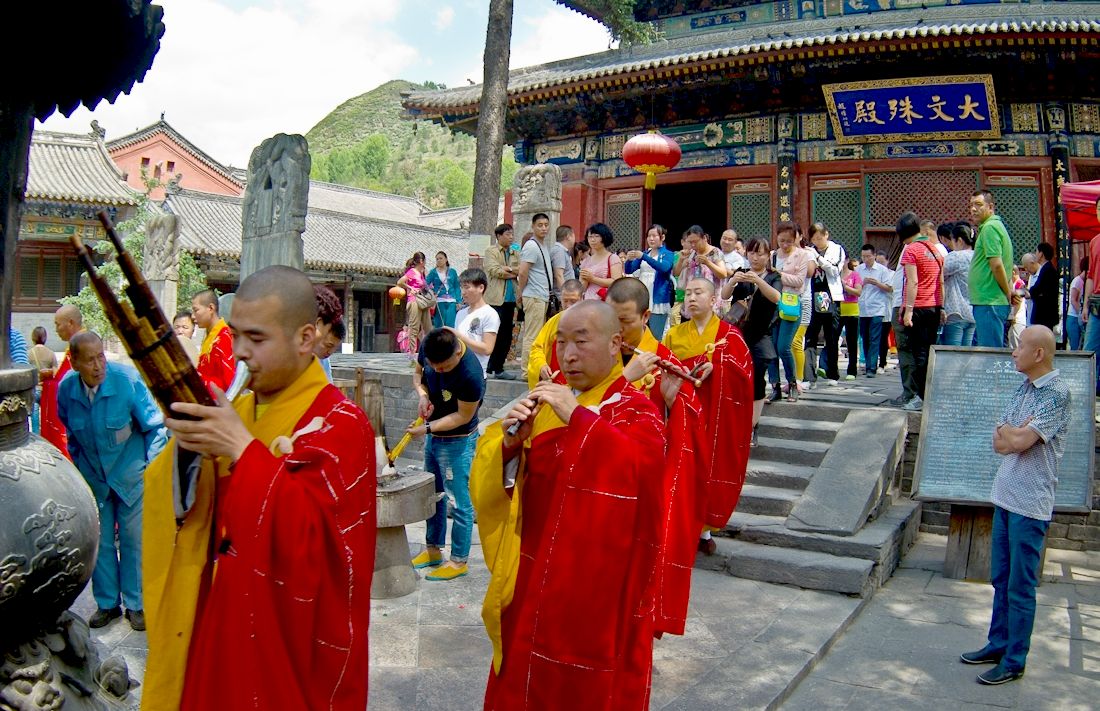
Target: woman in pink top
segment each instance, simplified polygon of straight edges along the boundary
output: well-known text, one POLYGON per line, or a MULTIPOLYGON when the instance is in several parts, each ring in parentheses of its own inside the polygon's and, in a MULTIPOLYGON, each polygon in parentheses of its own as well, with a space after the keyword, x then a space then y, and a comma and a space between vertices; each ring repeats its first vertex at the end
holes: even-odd
POLYGON ((586 288, 584 299, 602 300, 602 296, 613 281, 623 275, 623 263, 619 256, 607 250, 613 242, 613 234, 609 227, 602 223, 595 223, 586 230, 586 239, 591 249, 590 254, 581 263, 580 280, 586 288))
POLYGON ((430 309, 422 309, 419 305, 416 298, 417 294, 426 288, 425 267, 426 259, 424 253, 418 251, 406 262, 407 272, 398 280, 397 285, 404 288, 407 292, 406 307, 405 346, 402 350, 407 353, 414 354, 418 353, 420 339, 431 329, 431 320, 430 309))
MULTIPOLYGON (((809 253, 797 244, 797 228, 793 223, 783 222, 777 226, 777 237, 778 249, 772 254, 773 263, 779 272, 784 293, 792 293, 801 296, 807 277, 810 260, 809 253)), ((786 388, 789 401, 797 401, 800 391, 792 346, 796 333, 799 329, 801 319, 792 321, 779 318, 776 348, 786 379, 786 388)), ((773 393, 769 400, 773 402, 781 398, 782 392, 779 382, 779 370, 777 366, 770 371, 773 393)))
POLYGON ((859 299, 862 292, 863 284, 862 277, 855 271, 859 261, 850 258, 847 265, 849 272, 842 280, 842 286, 844 293, 844 299, 840 306, 840 324, 843 331, 848 354, 849 363, 847 368, 846 381, 855 381, 858 372, 859 350, 859 299))

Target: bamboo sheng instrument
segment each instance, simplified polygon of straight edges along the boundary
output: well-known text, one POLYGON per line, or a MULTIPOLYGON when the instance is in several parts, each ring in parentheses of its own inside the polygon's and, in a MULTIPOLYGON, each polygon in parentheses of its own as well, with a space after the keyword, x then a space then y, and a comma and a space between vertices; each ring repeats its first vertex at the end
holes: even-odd
POLYGON ((88 250, 78 235, 70 235, 70 241, 85 269, 110 323, 165 414, 176 419, 186 419, 183 415, 169 411, 172 402, 185 402, 210 406, 216 404, 179 340, 132 256, 127 252, 108 215, 100 210, 98 217, 117 252, 118 263, 128 284, 124 290, 131 304, 121 302, 106 280, 99 274, 88 250))

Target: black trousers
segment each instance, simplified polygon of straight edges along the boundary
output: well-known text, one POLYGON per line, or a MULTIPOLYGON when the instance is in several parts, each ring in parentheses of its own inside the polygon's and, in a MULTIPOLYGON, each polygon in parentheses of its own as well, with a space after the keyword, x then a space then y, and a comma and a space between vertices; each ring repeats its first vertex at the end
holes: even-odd
POLYGON ((858 374, 859 352, 860 339, 859 316, 840 317, 840 322, 844 331, 849 361, 846 374, 854 376, 858 374))
POLYGON ((818 332, 824 330, 824 346, 826 361, 826 379, 839 380, 838 364, 839 352, 840 322, 837 303, 833 303, 829 312, 823 313, 813 312, 807 332, 807 350, 818 347, 818 332))
MULTIPOLYGON (((889 351, 889 336, 892 330, 891 317, 888 315, 882 322, 879 346, 879 369, 885 369, 887 365, 887 359, 889 351)), ((895 310, 891 309, 891 313, 895 310)))
POLYGON ((515 302, 507 302, 498 306, 493 306, 499 317, 501 322, 496 341, 486 367, 487 373, 503 373, 505 363, 512 344, 513 322, 516 306, 515 302))
POLYGON ((931 346, 936 343, 938 330, 940 325, 940 307, 921 307, 913 309, 912 326, 903 328, 904 338, 898 333, 899 360, 902 365, 903 388, 909 393, 924 398, 929 354, 931 346))

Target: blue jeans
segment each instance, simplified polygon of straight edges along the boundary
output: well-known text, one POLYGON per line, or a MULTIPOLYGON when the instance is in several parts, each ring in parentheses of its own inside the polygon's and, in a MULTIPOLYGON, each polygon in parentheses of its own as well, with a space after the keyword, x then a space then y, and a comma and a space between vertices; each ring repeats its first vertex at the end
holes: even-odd
POLYGON ((453 328, 455 324, 457 309, 456 302, 448 302, 438 301, 432 318, 433 326, 437 328, 445 326, 453 328))
POLYGON ((975 322, 975 345, 979 347, 992 347, 1001 348, 1005 347, 1005 324, 1011 309, 1008 305, 974 305, 973 310, 975 322))
MULTIPOLYGON (((882 337, 882 323, 883 319, 880 315, 871 317, 859 317, 860 338, 862 342, 865 368, 868 374, 876 374, 880 352, 880 341, 882 337)), ((853 356, 850 350, 849 357, 851 360, 853 356)))
POLYGON ((1084 329, 1080 320, 1079 316, 1071 315, 1065 316, 1065 331, 1067 338, 1069 350, 1080 350, 1083 342, 1084 329))
POLYGON ((661 341, 664 334, 668 319, 668 314, 651 314, 648 325, 651 332, 656 340, 661 341))
POLYGON ((469 554, 474 518, 474 512, 469 489, 470 470, 479 435, 476 431, 465 437, 442 437, 427 435, 425 450, 425 469, 434 475, 436 492, 446 494, 437 504, 435 514, 427 521, 426 544, 442 549, 446 542, 448 507, 452 512, 451 549, 450 560, 459 563, 466 562, 469 554))
POLYGON ((974 337, 976 326, 975 322, 970 322, 959 319, 960 320, 949 321, 943 326, 939 341, 939 345, 952 346, 960 346, 969 347, 974 344, 974 337))
POLYGON ((1100 317, 1090 315, 1085 333, 1084 340, 1083 350, 1090 351, 1097 354, 1097 381, 1098 385, 1097 390, 1100 391, 1100 317))
MULTIPOLYGON (((794 360, 792 350, 793 338, 799 326, 799 321, 789 321, 779 318, 773 330, 773 339, 779 359, 782 363, 784 372, 788 383, 796 382, 794 360)), ((769 367, 769 379, 772 384, 777 384, 779 380, 779 371, 777 362, 773 360, 769 367)))
POLYGON ((988 650, 1003 653, 1001 668, 1007 671, 1018 671, 1025 667, 1035 615, 1039 565, 1044 539, 1049 523, 1010 512, 994 506, 991 559, 991 575, 994 592, 992 616, 988 637, 988 650))
POLYGON ((123 604, 127 610, 143 610, 142 579, 142 525, 143 501, 140 497, 133 506, 127 506, 111 489, 105 501, 97 501, 100 521, 100 538, 96 562, 92 577, 93 596, 99 609, 110 610, 123 604), (115 544, 116 538, 115 534, 116 524, 118 529, 118 549, 115 544))

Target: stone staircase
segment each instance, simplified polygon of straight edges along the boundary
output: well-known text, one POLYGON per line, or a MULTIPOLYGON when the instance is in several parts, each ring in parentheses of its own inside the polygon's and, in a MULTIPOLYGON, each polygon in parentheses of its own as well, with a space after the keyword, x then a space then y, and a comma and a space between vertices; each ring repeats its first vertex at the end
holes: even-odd
POLYGON ((726 527, 716 534, 718 550, 714 556, 697 558, 698 567, 725 571, 738 577, 862 596, 866 596, 888 579, 915 537, 919 526, 919 503, 893 497, 893 476, 901 459, 907 420, 901 412, 877 409, 857 409, 813 403, 774 403, 767 407, 758 427, 759 445, 753 449, 740 502, 726 527))

